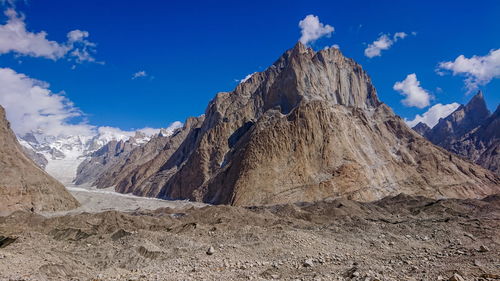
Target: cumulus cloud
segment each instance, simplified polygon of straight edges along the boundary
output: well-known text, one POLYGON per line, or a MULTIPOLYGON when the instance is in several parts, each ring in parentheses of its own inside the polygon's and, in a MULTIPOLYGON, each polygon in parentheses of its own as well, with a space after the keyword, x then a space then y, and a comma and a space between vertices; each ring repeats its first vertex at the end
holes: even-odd
MULTIPOLYGON (((453 75, 464 75, 466 78, 464 82, 469 92, 476 90, 481 85, 485 85, 495 78, 500 78, 500 49, 492 50, 485 56, 472 56, 471 58, 467 58, 463 55, 458 56, 454 61, 441 62, 437 71, 446 70, 452 71, 453 75)), ((444 74, 442 71, 437 73, 444 74)))
POLYGON ((18 134, 22 135, 34 130, 42 130, 48 134, 57 136, 60 135, 90 135, 94 127, 82 122, 75 124, 70 124, 69 121, 74 118, 82 117, 82 113, 74 105, 63 93, 53 93, 49 88, 49 84, 32 78, 8 68, 0 68, 0 103, 6 110, 8 118, 12 125, 13 130, 18 134))
POLYGON ((132 79, 135 79, 148 76, 149 75, 145 72, 147 71, 141 70, 143 71, 139 71, 135 73, 132 75, 132 79))
POLYGON ((388 50, 394 43, 401 39, 407 38, 408 34, 404 32, 397 32, 391 38, 390 34, 383 34, 378 37, 375 41, 368 45, 368 46, 364 51, 365 56, 372 58, 377 56, 381 56, 381 52, 384 50, 388 50))
POLYGON ((301 29, 301 36, 299 40, 302 44, 307 44, 311 43, 324 36, 330 37, 334 31, 334 27, 327 24, 325 25, 319 21, 319 17, 311 14, 312 15, 307 15, 304 19, 299 22, 299 26, 301 29))
MULTIPOLYGON (((73 135, 88 136, 93 136, 97 134, 104 135, 102 134, 111 135, 110 139, 123 136, 119 139, 123 139, 135 135, 135 131, 140 131, 148 135, 152 135, 158 133, 160 129, 146 127, 141 129, 127 131, 112 127, 105 126, 99 127, 88 124, 85 120, 85 115, 62 93, 55 93, 50 90, 48 83, 34 79, 8 68, 0 68, 0 104, 5 108, 8 118, 15 133, 21 136, 32 131, 38 131, 43 134, 49 136, 69 136, 73 135)), ((167 130, 181 126, 181 122, 174 122, 167 130)))
POLYGON ((414 119, 410 120, 405 119, 405 121, 410 127, 414 127, 416 125, 421 122, 427 124, 432 129, 439 121, 439 119, 444 118, 456 110, 459 106, 461 105, 457 103, 445 104, 438 103, 429 108, 426 112, 421 115, 417 114, 414 119))
POLYGON ((86 61, 93 62, 95 61, 92 55, 95 51, 95 44, 86 39, 89 35, 88 31, 74 30, 67 33, 68 41, 61 43, 47 39, 47 34, 45 31, 33 32, 27 30, 24 16, 19 14, 12 8, 7 8, 4 13, 7 17, 6 23, 0 26, 0 54, 14 53, 19 56, 43 57, 54 60, 62 58, 66 56, 73 59, 79 63, 86 61))
POLYGON ((420 86, 420 82, 418 81, 415 73, 407 75, 404 81, 396 82, 392 88, 407 97, 401 101, 405 106, 423 108, 429 106, 432 96, 424 89, 420 86))

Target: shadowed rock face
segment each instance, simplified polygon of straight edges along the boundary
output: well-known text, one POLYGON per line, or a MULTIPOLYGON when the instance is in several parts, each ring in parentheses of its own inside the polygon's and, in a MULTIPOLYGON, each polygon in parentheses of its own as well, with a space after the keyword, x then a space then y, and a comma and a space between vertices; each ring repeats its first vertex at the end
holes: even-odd
POLYGON ((421 135, 424 136, 428 133, 431 129, 428 125, 422 122, 420 122, 412 128, 414 130, 421 135))
POLYGON ((478 92, 465 106, 461 106, 448 116, 440 120, 438 124, 432 129, 426 129, 418 123, 413 129, 434 143, 452 152, 468 159, 500 175, 500 107, 491 115, 486 106, 482 92, 478 92))
POLYGON ((486 105, 482 92, 480 91, 464 106, 462 105, 449 115, 441 120, 425 135, 429 140, 435 144, 448 149, 451 145, 453 143, 457 141, 464 135, 483 123, 489 117, 490 113, 486 105))
POLYGON ((41 169, 30 159, 26 156, 12 131, 6 118, 4 109, 0 105, 0 213, 18 210, 28 210, 32 209, 36 211, 49 211, 68 210, 78 207, 79 203, 68 193, 64 186, 47 174, 41 169))
POLYGON ((156 162, 146 162, 140 168, 148 173, 133 173, 119 184, 118 191, 170 199, 188 199, 218 204, 253 205, 316 200, 331 196, 341 196, 363 201, 370 201, 401 192, 432 197, 479 197, 500 191, 500 179, 490 172, 433 145, 411 129, 384 104, 380 102, 368 76, 356 62, 343 56, 339 50, 332 48, 316 52, 298 43, 264 72, 257 73, 230 92, 219 93, 208 105, 204 120, 184 131, 179 138, 180 142, 165 148, 165 156, 156 162))
POLYGON ((495 112, 490 116, 479 126, 465 134, 457 141, 450 145, 450 151, 451 151, 467 158, 484 167, 493 171, 500 176, 500 106, 498 106, 495 112))

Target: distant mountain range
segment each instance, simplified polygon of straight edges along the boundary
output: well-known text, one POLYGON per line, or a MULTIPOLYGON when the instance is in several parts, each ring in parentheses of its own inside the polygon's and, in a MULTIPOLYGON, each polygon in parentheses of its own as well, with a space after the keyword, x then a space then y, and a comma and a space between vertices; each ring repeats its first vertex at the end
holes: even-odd
POLYGON ((487 108, 482 92, 478 92, 466 105, 459 106, 456 110, 446 117, 439 120, 438 124, 431 129, 426 124, 422 123, 417 124, 413 129, 435 144, 440 146, 454 153, 470 160, 500 175, 500 104, 493 114, 487 108))
MULTIPOLYGON (((112 141, 126 141, 133 146, 137 146, 147 143, 151 137, 139 131, 135 132, 135 136, 131 137, 128 135, 115 132, 104 132, 91 136, 77 135, 79 136, 53 136, 45 134, 43 131, 38 130, 18 137, 19 141, 23 146, 25 151, 37 164, 66 185, 71 185, 76 177, 78 166, 95 152, 112 141)), ((160 134, 170 134, 174 128, 160 130, 160 134)))

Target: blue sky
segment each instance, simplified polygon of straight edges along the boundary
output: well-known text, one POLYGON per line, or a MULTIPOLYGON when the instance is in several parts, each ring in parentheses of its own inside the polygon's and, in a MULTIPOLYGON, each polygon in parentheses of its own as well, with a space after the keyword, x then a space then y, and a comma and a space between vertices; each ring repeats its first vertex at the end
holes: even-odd
MULTIPOLYGON (((27 30, 34 33, 45 31, 47 40, 68 44, 67 33, 73 30, 88 31, 88 36, 81 37, 92 46, 79 41, 81 51, 87 46, 94 61, 85 60, 79 63, 76 56, 65 55, 55 59, 23 54, 18 51, 5 51, 0 56, 0 66, 49 84, 51 93, 64 92, 67 98, 84 113, 89 125, 117 127, 126 130, 147 127, 165 127, 171 122, 202 114, 207 104, 217 92, 231 90, 248 74, 263 70, 297 42, 301 35, 298 23, 308 15, 316 15, 321 23, 332 26, 335 32, 308 44, 316 50, 337 44, 345 56, 353 58, 369 73, 382 101, 391 106, 398 115, 410 119, 425 112, 434 104, 466 103, 471 97, 464 82, 468 74, 456 75, 442 69, 444 76, 435 72, 440 62, 454 62, 457 57, 487 56, 489 52, 500 48, 500 1, 255 1, 249 2, 227 1, 155 1, 60 1, 56 0, 44 1, 28 0, 15 2, 15 7, 6 3, 1 7, 4 11, 9 7, 23 15, 27 30), (393 88, 395 83, 403 81, 411 73, 415 73, 421 87, 431 98, 427 106, 409 106, 402 103, 404 96, 393 88), (370 58, 365 55, 365 48, 384 34, 393 42, 389 49, 381 51, 381 55, 370 58), (133 79, 133 74, 144 70, 146 76, 133 79), (407 37, 394 40, 396 32, 404 32, 407 37)), ((480 76, 479 88, 483 91, 491 111, 500 103, 499 65, 494 61, 486 69, 494 74, 480 76)), ((2 15, 2 25, 6 22, 8 16, 2 15)))

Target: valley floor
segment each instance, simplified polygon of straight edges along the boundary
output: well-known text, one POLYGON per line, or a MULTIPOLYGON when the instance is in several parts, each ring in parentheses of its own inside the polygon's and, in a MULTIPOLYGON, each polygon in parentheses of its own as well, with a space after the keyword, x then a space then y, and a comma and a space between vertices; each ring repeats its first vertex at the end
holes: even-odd
MULTIPOLYGON (((491 196, 481 200, 437 200, 400 195, 370 203, 361 203, 344 199, 326 200, 322 202, 246 208, 223 206, 208 206, 196 208, 188 204, 174 208, 162 208, 154 210, 123 208, 131 212, 108 211, 97 213, 79 213, 48 217, 37 214, 17 212, 7 217, 0 217, 0 235, 17 239, 10 244, 0 242, 0 280, 285 280, 493 280, 500 278, 500 196, 491 196)), ((73 190, 75 195, 82 193, 86 192, 73 190)))
POLYGON ((112 187, 104 189, 98 189, 94 187, 84 186, 74 186, 70 185, 66 187, 71 194, 80 202, 81 207, 69 211, 50 213, 43 213, 44 216, 57 216, 82 213, 86 212, 91 213, 95 213, 113 210, 123 212, 130 212, 138 210, 153 210, 164 207, 177 209, 177 208, 200 207, 204 206, 207 204, 185 201, 174 201, 162 200, 154 198, 141 197, 132 195, 115 192, 112 187))

